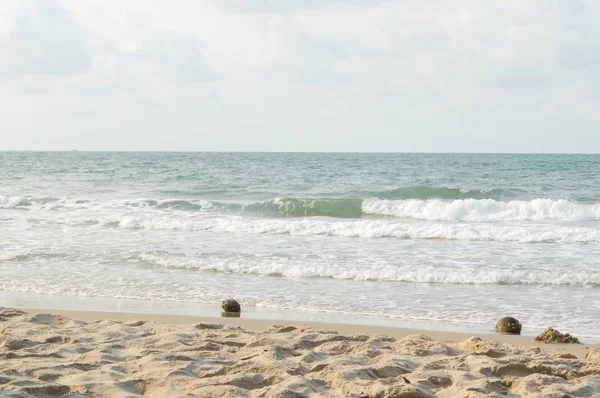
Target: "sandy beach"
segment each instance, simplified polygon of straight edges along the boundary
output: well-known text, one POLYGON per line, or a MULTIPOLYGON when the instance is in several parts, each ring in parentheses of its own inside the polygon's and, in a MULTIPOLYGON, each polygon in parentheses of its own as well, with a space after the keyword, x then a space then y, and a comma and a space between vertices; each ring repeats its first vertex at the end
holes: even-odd
POLYGON ((22 310, 0 309, 0 388, 2 396, 21 397, 38 396, 79 397, 83 396, 116 397, 150 396, 155 397, 439 397, 520 396, 587 397, 600 396, 600 348, 596 345, 542 345, 525 336, 477 335, 363 326, 250 320, 242 318, 204 318, 179 316, 67 311, 22 310))
POLYGON ((600 0, 527 1, 239 0, 164 1, 80 0, 0 0, 0 398, 126 398, 143 397, 328 398, 600 397, 600 0))

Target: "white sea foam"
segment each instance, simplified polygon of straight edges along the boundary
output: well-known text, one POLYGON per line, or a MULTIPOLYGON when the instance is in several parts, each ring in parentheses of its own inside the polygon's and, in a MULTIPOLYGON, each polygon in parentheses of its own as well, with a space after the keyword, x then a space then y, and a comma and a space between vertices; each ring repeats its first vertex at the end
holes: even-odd
POLYGON ((582 204, 566 200, 536 199, 529 201, 515 201, 503 202, 490 199, 464 199, 449 201, 436 199, 424 200, 391 200, 365 199, 362 206, 363 213, 433 221, 458 221, 481 222, 516 221, 595 221, 600 220, 600 204, 582 204))
POLYGON ((591 270, 578 270, 567 273, 561 270, 523 269, 483 267, 461 267, 379 264, 374 262, 369 265, 328 262, 313 262, 300 263, 284 258, 269 258, 233 257, 227 258, 208 256, 203 258, 185 259, 170 258, 149 254, 142 254, 138 257, 148 264, 162 268, 181 269, 190 269, 231 273, 286 276, 294 278, 301 277, 313 277, 343 279, 366 281, 383 281, 425 283, 492 285, 504 284, 531 285, 541 284, 554 285, 578 285, 595 286, 600 285, 600 274, 591 270))
POLYGON ((13 208, 18 206, 24 198, 21 196, 8 196, 0 195, 0 208, 13 208))
POLYGON ((151 213, 136 213, 123 216, 115 220, 111 219, 100 220, 102 224, 127 229, 171 230, 233 232, 239 233, 308 236, 324 236, 354 238, 430 239, 453 240, 513 242, 528 243, 558 242, 563 243, 593 243, 600 242, 600 229, 592 227, 528 223, 499 224, 495 223, 462 223, 454 224, 446 222, 404 222, 400 220, 364 220, 338 221, 325 218, 315 218, 299 220, 291 220, 232 217, 176 217, 151 213))
POLYGON ((16 260, 23 259, 27 257, 29 253, 29 251, 25 250, 0 250, 0 262, 11 262, 16 260))
POLYGON ((59 198, 47 197, 7 196, 0 195, 0 208, 10 209, 15 208, 25 209, 33 211, 44 211, 61 209, 66 210, 132 210, 147 209, 174 210, 197 210, 214 208, 216 203, 206 200, 194 200, 164 199, 158 200, 143 198, 119 199, 105 199, 107 200, 70 197, 59 198))

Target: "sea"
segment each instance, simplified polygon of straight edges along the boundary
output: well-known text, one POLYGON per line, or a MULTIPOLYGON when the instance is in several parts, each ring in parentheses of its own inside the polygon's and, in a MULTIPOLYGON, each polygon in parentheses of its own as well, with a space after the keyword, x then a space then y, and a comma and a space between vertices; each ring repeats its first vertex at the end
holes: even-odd
POLYGON ((221 300, 235 297, 242 305, 242 317, 271 319, 314 320, 471 332, 492 332, 497 318, 514 315, 524 326, 523 334, 533 335, 549 326, 571 333, 588 342, 600 342, 600 155, 491 154, 297 153, 192 153, 74 152, 0 152, 0 305, 9 306, 204 315, 218 315, 221 300))

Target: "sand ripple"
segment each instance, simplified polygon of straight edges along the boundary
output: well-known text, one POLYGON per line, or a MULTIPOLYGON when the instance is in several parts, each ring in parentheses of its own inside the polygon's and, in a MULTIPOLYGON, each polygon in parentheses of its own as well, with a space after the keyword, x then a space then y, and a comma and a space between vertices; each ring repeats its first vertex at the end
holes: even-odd
POLYGON ((129 322, 101 321, 88 323, 50 314, 31 315, 14 309, 0 309, 0 388, 2 396, 17 397, 44 396, 72 398, 86 396, 111 397, 298 397, 475 397, 562 396, 585 397, 600 396, 600 350, 591 350, 583 359, 569 354, 483 341, 474 337, 463 342, 442 344, 422 335, 409 336, 400 340, 380 335, 340 335, 333 331, 317 330, 306 327, 274 326, 262 332, 247 331, 237 327, 211 324, 175 325, 141 321, 129 322))

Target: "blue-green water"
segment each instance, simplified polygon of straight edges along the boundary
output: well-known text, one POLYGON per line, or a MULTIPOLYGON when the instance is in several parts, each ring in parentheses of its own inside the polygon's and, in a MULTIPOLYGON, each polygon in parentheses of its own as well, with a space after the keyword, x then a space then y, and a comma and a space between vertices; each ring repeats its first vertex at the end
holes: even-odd
POLYGON ((177 153, 58 153, 0 152, 0 288, 6 292, 26 292, 46 295, 116 297, 148 300, 215 304, 225 297, 235 296, 247 306, 392 319, 465 327, 493 324, 495 319, 506 314, 517 316, 529 330, 552 326, 585 336, 600 338, 598 318, 600 299, 600 155, 347 154, 177 153))

